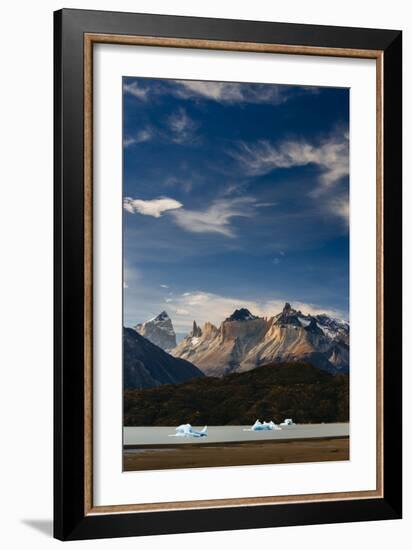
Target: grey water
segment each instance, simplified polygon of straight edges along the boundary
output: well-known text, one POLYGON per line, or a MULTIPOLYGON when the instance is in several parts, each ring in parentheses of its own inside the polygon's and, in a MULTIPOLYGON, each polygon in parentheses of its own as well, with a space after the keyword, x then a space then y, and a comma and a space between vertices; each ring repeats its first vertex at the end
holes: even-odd
MULTIPOLYGON (((250 426, 208 426, 208 436, 199 438, 185 437, 172 437, 175 433, 175 426, 165 427, 150 427, 146 426, 142 427, 123 427, 124 445, 159 445, 163 444, 168 445, 201 444, 213 443, 259 441, 327 437, 338 437, 349 436, 349 423, 324 423, 322 424, 306 424, 284 427, 280 430, 256 431, 244 431, 250 429, 250 426)), ((204 426, 194 426, 194 430, 201 430, 204 426)))

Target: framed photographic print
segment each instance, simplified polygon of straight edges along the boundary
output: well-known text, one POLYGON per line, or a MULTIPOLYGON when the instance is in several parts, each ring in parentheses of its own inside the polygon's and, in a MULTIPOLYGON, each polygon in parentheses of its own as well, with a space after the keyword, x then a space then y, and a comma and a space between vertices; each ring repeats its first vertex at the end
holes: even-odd
POLYGON ((55 537, 66 540, 401 518, 401 487, 401 32, 397 31, 74 10, 55 12, 55 537))

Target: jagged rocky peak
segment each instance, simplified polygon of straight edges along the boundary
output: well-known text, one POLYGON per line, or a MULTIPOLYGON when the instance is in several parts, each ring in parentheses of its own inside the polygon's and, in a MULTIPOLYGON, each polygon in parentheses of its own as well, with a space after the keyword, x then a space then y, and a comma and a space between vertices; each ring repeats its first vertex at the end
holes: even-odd
POLYGON ((341 321, 325 314, 319 314, 315 316, 315 317, 319 325, 323 325, 328 328, 332 330, 336 331, 340 330, 349 331, 349 324, 344 321, 341 321))
POLYGON ((227 321, 246 321, 258 319, 258 317, 253 315, 248 309, 244 308, 239 308, 241 309, 236 309, 229 317, 224 320, 227 321))
POLYGON ((208 337, 215 335, 219 332, 218 328, 210 322, 205 322, 202 331, 203 336, 208 337))
POLYGON ((324 335, 324 333, 320 327, 318 325, 315 318, 312 317, 310 320, 309 324, 306 325, 305 328, 306 331, 312 334, 324 335))
POLYGON ((176 336, 171 319, 165 310, 164 310, 155 317, 145 322, 135 326, 136 331, 154 344, 165 350, 173 349, 176 345, 176 336))
POLYGON ((288 325, 292 325, 300 328, 302 324, 299 319, 299 313, 291 307, 290 303, 286 302, 282 311, 282 312, 275 317, 275 324, 281 326, 288 325))
POLYGON ((168 314, 164 309, 162 312, 153 319, 153 321, 166 321, 170 318, 168 314))
POLYGON ((193 322, 193 326, 191 334, 192 337, 198 337, 202 336, 202 331, 201 329, 197 324, 195 320, 193 322))
POLYGON ((331 317, 325 314, 320 314, 313 316, 316 320, 317 324, 322 330, 324 334, 333 340, 348 345, 349 343, 349 337, 350 329, 349 324, 345 321, 331 317))

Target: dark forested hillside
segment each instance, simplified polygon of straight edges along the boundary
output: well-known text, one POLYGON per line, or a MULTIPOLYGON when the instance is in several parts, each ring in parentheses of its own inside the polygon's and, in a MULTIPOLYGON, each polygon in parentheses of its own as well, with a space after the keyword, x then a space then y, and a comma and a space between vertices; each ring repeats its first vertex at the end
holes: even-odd
POLYGON ((126 390, 124 394, 124 426, 172 426, 187 422, 193 425, 250 425, 257 419, 278 422, 288 417, 299 423, 344 422, 349 420, 349 375, 333 375, 304 363, 278 363, 271 365, 263 366, 244 373, 229 375, 223 378, 201 377, 176 385, 169 384, 150 389, 138 390, 126 390))

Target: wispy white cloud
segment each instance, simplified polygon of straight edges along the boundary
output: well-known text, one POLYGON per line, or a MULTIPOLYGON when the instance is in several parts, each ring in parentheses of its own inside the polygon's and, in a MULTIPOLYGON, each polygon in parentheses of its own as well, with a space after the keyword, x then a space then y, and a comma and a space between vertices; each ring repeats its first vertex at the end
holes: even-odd
POLYGON ((232 223, 234 217, 253 217, 256 213, 255 208, 263 206, 252 197, 244 197, 222 198, 216 200, 207 207, 203 209, 196 210, 186 209, 181 202, 169 197, 162 197, 150 200, 134 199, 130 197, 124 198, 123 206, 126 211, 132 214, 138 213, 144 215, 159 218, 167 211, 174 223, 181 228, 191 233, 215 233, 223 235, 227 237, 234 238, 236 233, 232 223))
POLYGON ((124 197, 123 208, 130 213, 134 214, 136 213, 157 218, 161 217, 164 212, 180 209, 183 205, 177 200, 167 197, 163 197, 156 199, 148 200, 134 199, 130 197, 124 197))
POLYGON ((200 179, 199 174, 195 173, 193 174, 186 175, 183 177, 169 176, 164 180, 163 184, 165 187, 176 188, 184 191, 188 193, 192 191, 195 182, 199 182, 200 179))
POLYGON ((190 332, 194 320, 201 325, 208 321, 217 326, 235 310, 245 306, 248 309, 254 314, 263 317, 272 317, 282 310, 286 301, 291 302, 292 307, 307 314, 316 314, 325 313, 333 317, 340 318, 344 317, 340 311, 298 301, 292 302, 290 296, 286 296, 282 299, 269 299, 265 301, 256 301, 220 295, 202 291, 193 291, 176 297, 173 302, 168 304, 168 311, 172 318, 175 329, 179 332, 190 332))
POLYGON ((235 237, 235 232, 231 224, 232 218, 239 217, 249 217, 253 215, 253 206, 255 199, 248 197, 242 197, 238 198, 217 200, 203 210, 195 210, 181 209, 171 212, 172 215, 177 225, 189 232, 198 233, 216 233, 221 234, 227 237, 235 237))
POLYGON ((165 284, 161 284, 160 287, 163 288, 168 289, 169 287, 169 286, 165 284))
POLYGON ((128 94, 129 94, 138 99, 144 101, 148 99, 150 91, 149 87, 144 87, 140 85, 137 81, 133 81, 129 83, 125 83, 123 86, 123 91, 128 94))
POLYGON ((128 147, 134 144, 135 143, 135 139, 132 137, 125 137, 123 141, 123 145, 124 147, 128 147))
POLYGON ((248 175, 262 175, 268 173, 277 168, 288 168, 313 164, 321 169, 320 182, 323 187, 330 187, 343 177, 349 174, 349 144, 347 134, 334 137, 319 144, 315 144, 304 141, 285 141, 279 144, 275 144, 264 140, 251 145, 241 141, 238 148, 230 153, 241 165, 248 175))
POLYGON ((134 134, 126 136, 123 142, 124 147, 129 147, 133 145, 155 140, 156 139, 162 142, 173 142, 178 144, 190 142, 192 144, 198 143, 201 139, 196 134, 199 124, 192 119, 183 108, 179 108, 166 119, 163 127, 159 126, 147 125, 141 128, 134 134))
POLYGON ((255 206, 257 208, 265 208, 273 206, 275 206, 279 203, 275 202, 262 202, 260 203, 256 203, 255 206))
POLYGON ((240 103, 270 103, 275 105, 283 103, 296 96, 305 93, 317 93, 318 88, 302 86, 292 90, 290 86, 284 85, 255 83, 202 81, 188 80, 173 80, 167 81, 147 80, 146 83, 143 79, 139 81, 135 80, 124 84, 124 91, 140 101, 155 100, 160 96, 169 95, 184 99, 191 98, 229 104, 240 103))
POLYGON ((135 135, 129 136, 126 137, 123 142, 124 147, 128 147, 132 145, 141 143, 149 141, 154 138, 156 133, 154 128, 150 126, 147 126, 137 131, 135 135))
POLYGON ((275 85, 253 84, 204 81, 178 81, 176 84, 176 95, 185 98, 191 98, 196 97, 223 103, 268 103, 277 104, 282 103, 288 99, 287 87, 275 85))
POLYGON ((349 217, 350 211, 349 200, 349 196, 343 196, 339 197, 333 197, 327 200, 325 205, 327 210, 333 215, 338 217, 344 222, 346 226, 349 226, 349 217))
POLYGON ((199 125, 188 115, 185 109, 180 108, 175 112, 168 117, 167 122, 168 128, 170 132, 170 139, 176 143, 181 143, 189 141, 193 142, 196 137, 195 133, 199 125))

